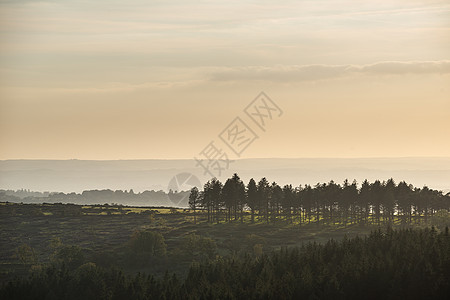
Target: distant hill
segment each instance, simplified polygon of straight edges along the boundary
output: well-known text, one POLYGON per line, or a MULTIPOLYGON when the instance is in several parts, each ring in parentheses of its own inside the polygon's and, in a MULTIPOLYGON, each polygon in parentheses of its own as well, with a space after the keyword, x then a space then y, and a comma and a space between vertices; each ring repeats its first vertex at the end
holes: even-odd
MULTIPOLYGON (((0 161, 0 189, 8 190, 27 189, 34 191, 63 192, 67 193, 98 189, 125 190, 133 189, 136 193, 148 190, 159 190, 168 191, 168 186, 171 179, 178 174, 184 172, 191 173, 198 177, 203 184, 208 178, 200 167, 196 166, 195 160, 182 159, 180 160, 107 160, 103 161, 85 160, 4 160, 0 161)), ((296 159, 270 158, 261 159, 240 159, 231 163, 228 170, 217 178, 224 180, 235 172, 246 182, 252 177, 258 179, 265 177, 270 181, 275 181, 280 184, 290 183, 294 185, 333 181, 341 182, 345 179, 361 181, 365 179, 372 181, 378 179, 383 180, 393 177, 397 182, 403 180, 418 187, 427 185, 431 188, 450 192, 450 158, 300 158, 296 159)))
POLYGON ((44 203, 53 204, 58 203, 84 205, 101 205, 106 204, 111 205, 142 206, 165 207, 178 207, 187 208, 190 191, 183 191, 175 193, 167 193, 163 191, 145 191, 141 193, 135 193, 131 190, 127 191, 118 190, 114 191, 108 189, 104 190, 96 190, 84 191, 81 193, 65 193, 59 192, 47 193, 30 192, 22 190, 15 191, 11 190, 4 190, 0 189, 0 202, 24 203, 29 204, 40 204, 44 203))

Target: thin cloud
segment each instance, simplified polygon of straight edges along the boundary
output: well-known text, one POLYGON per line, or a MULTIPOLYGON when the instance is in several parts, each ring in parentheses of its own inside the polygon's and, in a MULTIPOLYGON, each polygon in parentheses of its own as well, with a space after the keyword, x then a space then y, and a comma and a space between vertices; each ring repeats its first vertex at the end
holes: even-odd
POLYGON ((390 61, 376 63, 374 64, 358 66, 353 66, 349 67, 349 71, 350 70, 363 73, 382 74, 430 74, 434 73, 439 74, 450 73, 450 61, 447 60, 443 61, 412 61, 408 62, 390 61))
POLYGON ((211 73, 209 79, 212 81, 261 81, 284 82, 296 82, 321 80, 338 78, 355 74, 378 75, 393 75, 416 74, 446 74, 450 73, 450 61, 410 61, 409 62, 395 61, 378 62, 373 64, 361 65, 305 65, 283 66, 266 67, 258 66, 245 67, 227 68, 211 73))

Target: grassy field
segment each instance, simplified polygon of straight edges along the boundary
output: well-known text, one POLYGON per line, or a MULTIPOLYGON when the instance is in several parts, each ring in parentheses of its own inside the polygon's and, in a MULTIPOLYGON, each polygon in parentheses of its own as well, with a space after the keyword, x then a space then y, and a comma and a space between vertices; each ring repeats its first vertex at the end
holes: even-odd
POLYGON ((194 224, 193 212, 186 210, 161 207, 157 208, 110 206, 85 206, 54 204, 23 204, 1 203, 0 208, 1 217, 0 222, 0 280, 3 282, 17 275, 25 275, 31 268, 51 263, 55 258, 55 240, 61 245, 78 246, 84 255, 84 260, 108 267, 119 267, 130 273, 139 271, 156 274, 163 274, 167 270, 183 274, 193 261, 245 254, 256 255, 285 247, 299 246, 308 242, 325 242, 331 239, 341 239, 345 236, 350 237, 367 234, 378 227, 374 225, 368 226, 353 225, 345 226, 339 224, 329 225, 305 224, 301 225, 284 221, 267 224, 263 222, 251 223, 249 214, 242 223, 238 221, 215 224, 206 223, 204 214, 197 215, 197 223, 194 224), (164 238, 167 249, 166 255, 146 261, 141 261, 129 248, 130 237, 137 231, 150 231, 160 233, 164 238), (207 242, 208 247, 202 255, 202 249, 192 254, 187 247, 189 237, 195 235, 207 242), (28 249, 26 255, 22 254, 24 247, 28 249))

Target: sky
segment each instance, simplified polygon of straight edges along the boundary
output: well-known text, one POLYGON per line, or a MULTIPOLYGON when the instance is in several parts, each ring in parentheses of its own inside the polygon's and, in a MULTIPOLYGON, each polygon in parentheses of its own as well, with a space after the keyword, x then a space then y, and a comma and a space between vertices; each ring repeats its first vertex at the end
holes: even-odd
POLYGON ((336 0, 293 1, 123 1, 101 0, 79 1, 16 1, 0 1, 0 159, 160 159, 191 158, 201 155, 211 143, 231 158, 298 157, 450 157, 450 1, 401 0, 385 1, 336 0), (221 139, 220 134, 229 131, 237 117, 256 138, 237 154, 227 138, 221 139), (258 101, 262 90, 267 103, 277 107, 262 129, 245 111, 258 101))

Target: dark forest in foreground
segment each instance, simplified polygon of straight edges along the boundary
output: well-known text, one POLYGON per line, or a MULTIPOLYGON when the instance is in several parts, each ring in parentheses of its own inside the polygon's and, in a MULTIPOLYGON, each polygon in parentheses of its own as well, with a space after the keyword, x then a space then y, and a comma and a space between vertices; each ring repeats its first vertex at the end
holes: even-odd
POLYGON ((450 295, 450 239, 448 228, 439 233, 432 228, 421 230, 399 230, 375 231, 365 238, 357 237, 340 241, 331 240, 324 244, 309 243, 300 248, 286 249, 267 255, 252 257, 221 259, 208 263, 192 265, 185 279, 169 274, 159 278, 143 274, 129 276, 118 270, 101 268, 92 263, 84 264, 72 270, 65 265, 55 265, 45 268, 36 268, 28 278, 11 282, 1 288, 0 295, 3 299, 447 299, 450 295))

